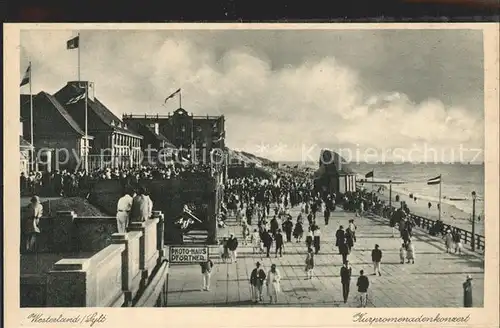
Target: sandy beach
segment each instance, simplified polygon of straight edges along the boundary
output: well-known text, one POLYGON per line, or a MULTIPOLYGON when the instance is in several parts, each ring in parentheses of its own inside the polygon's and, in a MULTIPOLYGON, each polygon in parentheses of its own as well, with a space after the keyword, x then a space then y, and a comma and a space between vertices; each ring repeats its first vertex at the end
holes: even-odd
MULTIPOLYGON (((395 200, 396 195, 399 195, 401 201, 405 201, 411 212, 417 215, 431 219, 436 220, 439 215, 436 202, 431 202, 432 206, 428 210, 428 201, 424 199, 417 199, 417 201, 410 199, 409 195, 396 192, 393 189, 392 196, 392 203, 394 207, 398 206, 395 200)), ((442 202, 441 207, 441 217, 444 223, 454 226, 461 229, 471 231, 472 229, 471 215, 451 205, 442 202)), ((484 221, 482 217, 478 222, 476 219, 476 234, 483 235, 484 237, 484 221)), ((387 188, 382 190, 377 194, 379 198, 388 202, 389 200, 389 189, 387 188)), ((373 184, 373 189, 376 193, 380 185, 373 184)), ((366 188, 369 192, 372 188, 368 186, 366 188)))

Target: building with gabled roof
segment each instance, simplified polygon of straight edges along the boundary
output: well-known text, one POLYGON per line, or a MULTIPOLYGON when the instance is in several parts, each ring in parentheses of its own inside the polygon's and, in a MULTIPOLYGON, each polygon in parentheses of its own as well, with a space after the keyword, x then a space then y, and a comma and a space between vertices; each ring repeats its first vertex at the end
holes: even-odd
POLYGON ((71 81, 53 95, 66 109, 73 119, 77 122, 80 127, 85 128, 85 104, 87 101, 87 125, 88 133, 94 136, 93 145, 90 154, 90 164, 91 168, 102 167, 106 166, 113 167, 129 167, 139 163, 141 156, 141 143, 143 136, 130 128, 109 109, 95 97, 93 90, 93 83, 86 81, 71 81), (85 97, 85 92, 87 84, 89 93, 86 101, 85 97))
POLYGON ((85 139, 85 134, 78 124, 68 112, 64 106, 60 104, 55 97, 43 91, 33 96, 22 94, 20 97, 20 112, 22 128, 22 137, 26 140, 32 140, 31 135, 31 119, 33 120, 33 145, 35 152, 35 159, 37 163, 37 169, 42 171, 56 169, 73 169, 81 166, 85 149, 93 138, 92 135, 85 139), (31 118, 31 111, 30 97, 32 97, 33 107, 33 117, 31 118))

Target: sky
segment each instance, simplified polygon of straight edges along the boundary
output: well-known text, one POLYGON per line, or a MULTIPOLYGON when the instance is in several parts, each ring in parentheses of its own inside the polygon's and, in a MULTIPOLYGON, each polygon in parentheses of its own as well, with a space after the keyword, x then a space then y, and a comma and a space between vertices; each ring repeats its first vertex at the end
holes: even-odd
MULTIPOLYGON (((30 30, 21 32, 20 48, 21 76, 32 61, 33 92, 45 91, 53 94, 67 83, 78 78, 78 50, 66 50, 66 41, 80 32, 80 65, 81 79, 95 82, 95 95, 120 118, 123 113, 146 114, 166 114, 180 107, 176 97, 164 104, 165 97, 182 87, 182 107, 196 115, 226 115, 226 145, 233 149, 244 150, 274 160, 318 160, 321 147, 339 151, 348 161, 422 161, 431 162, 482 161, 484 144, 483 47, 482 32, 478 30, 206 30, 86 30, 82 31, 30 30)), ((22 94, 30 92, 27 86, 21 89, 22 94)))

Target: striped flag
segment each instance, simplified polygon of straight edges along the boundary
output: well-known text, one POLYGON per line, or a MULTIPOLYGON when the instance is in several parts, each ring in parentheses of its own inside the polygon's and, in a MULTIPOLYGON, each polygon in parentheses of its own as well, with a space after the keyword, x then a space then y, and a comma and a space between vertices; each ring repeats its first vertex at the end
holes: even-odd
POLYGON ((21 87, 29 83, 30 83, 31 79, 31 62, 27 69, 24 75, 20 84, 21 87))
POLYGON ((67 41, 67 50, 75 49, 79 48, 79 36, 77 36, 67 41))
POLYGON ((218 138, 213 140, 212 142, 215 143, 222 141, 225 137, 225 131, 223 131, 218 138))
POLYGON ((66 102, 66 105, 74 104, 83 99, 85 99, 86 95, 86 91, 83 92, 83 93, 76 96, 70 99, 66 102))
POLYGON ((180 88, 177 90, 165 99, 164 103, 166 103, 169 99, 173 98, 173 97, 181 92, 181 88, 180 88))
POLYGON ((436 177, 428 180, 427 183, 427 185, 431 185, 440 184, 441 182, 441 175, 440 175, 436 177))

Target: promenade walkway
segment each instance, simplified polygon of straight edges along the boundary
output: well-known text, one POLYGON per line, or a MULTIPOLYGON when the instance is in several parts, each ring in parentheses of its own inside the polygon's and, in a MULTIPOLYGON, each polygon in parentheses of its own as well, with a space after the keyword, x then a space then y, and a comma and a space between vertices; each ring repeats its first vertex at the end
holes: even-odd
MULTIPOLYGON (((171 265, 168 287, 168 306, 272 306, 268 304, 252 304, 249 277, 257 260, 262 263, 266 272, 274 262, 282 276, 282 294, 277 306, 306 307, 358 307, 356 280, 362 268, 370 280, 368 307, 389 307, 393 308, 408 307, 463 307, 463 296, 462 285, 468 273, 473 276, 473 293, 474 307, 483 307, 484 275, 484 260, 481 256, 468 252, 464 255, 446 254, 442 240, 431 236, 416 228, 413 236, 416 253, 415 264, 400 264, 399 255, 400 239, 392 237, 391 229, 382 218, 371 215, 358 219, 353 214, 338 209, 332 213, 329 225, 325 227, 321 213, 317 218, 322 234, 320 254, 315 257, 314 276, 312 280, 305 280, 304 263, 306 252, 305 243, 286 243, 284 256, 267 258, 252 253, 251 246, 241 246, 241 227, 230 226, 227 232, 235 232, 240 242, 238 262, 232 264, 223 262, 213 255, 214 267, 210 291, 200 291, 201 283, 200 265, 171 265), (349 258, 353 271, 349 300, 347 304, 343 304, 340 277, 341 258, 335 246, 335 232, 341 224, 346 227, 350 218, 354 218, 357 226, 357 242, 349 258), (371 251, 375 244, 379 244, 383 254, 381 269, 383 276, 373 276, 373 267, 371 261, 371 251)), ((291 210, 294 221, 299 211, 298 207, 291 210)), ((267 292, 264 287, 265 297, 267 292)))

